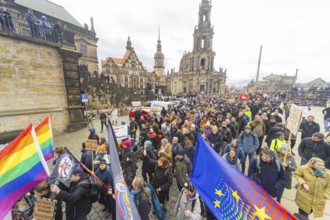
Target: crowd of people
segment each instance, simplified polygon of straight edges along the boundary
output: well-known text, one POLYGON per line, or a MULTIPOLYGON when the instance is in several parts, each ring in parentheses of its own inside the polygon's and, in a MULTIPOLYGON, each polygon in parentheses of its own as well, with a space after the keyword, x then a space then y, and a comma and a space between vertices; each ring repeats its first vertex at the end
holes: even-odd
MULTIPOLYGON (((58 22, 53 25, 51 24, 45 15, 42 15, 40 19, 37 18, 34 14, 32 9, 28 9, 27 13, 25 15, 26 22, 28 23, 30 30, 30 36, 34 38, 41 38, 46 40, 49 41, 58 42, 56 43, 61 42, 61 27, 59 22, 58 22)), ((11 14, 9 13, 5 7, 0 7, 0 28, 3 30, 10 32, 16 32, 16 31, 11 14)))
MULTIPOLYGON (((330 169, 330 152, 329 135, 325 136, 320 130, 319 124, 314 121, 314 117, 310 115, 300 123, 301 142, 296 144, 296 137, 287 129, 284 114, 286 108, 290 107, 290 103, 272 103, 266 99, 260 99, 252 101, 238 101, 232 102, 214 97, 197 96, 190 98, 186 101, 176 106, 171 106, 167 109, 163 108, 161 112, 149 114, 147 119, 141 115, 141 111, 136 109, 128 125, 130 137, 119 142, 118 151, 124 178, 131 191, 131 195, 142 219, 148 220, 151 212, 152 193, 147 185, 151 185, 154 190, 161 205, 163 213, 167 212, 171 189, 175 178, 178 190, 174 212, 177 219, 200 219, 204 216, 208 219, 216 219, 205 205, 190 180, 191 171, 194 164, 194 157, 198 131, 216 153, 234 167, 253 180, 265 190, 276 200, 280 203, 285 189, 290 191, 294 186, 297 190, 295 202, 296 202, 299 219, 307 219, 310 214, 319 217, 323 216, 327 198, 330 199, 330 175, 326 169, 330 169), (136 143, 142 143, 142 153, 137 159, 135 151, 136 143), (142 160, 141 175, 137 174, 137 160, 142 160), (297 148, 298 156, 294 155, 293 148, 297 148), (297 179, 297 185, 293 186, 293 178, 297 179), (300 165, 296 162, 299 154, 300 165)), ((109 146, 105 138, 99 137, 96 133, 95 128, 90 128, 88 139, 97 140, 99 146, 93 158, 93 154, 85 149, 85 143, 82 144, 81 162, 90 170, 95 170, 95 175, 105 183, 110 190, 102 189, 98 202, 103 205, 108 217, 115 219, 116 210, 114 196, 113 176, 109 159, 109 146)), ((71 179, 72 183, 69 189, 62 189, 55 185, 47 186, 44 194, 53 193, 56 199, 66 203, 66 216, 70 219, 85 219, 91 208, 88 201, 88 190, 84 183, 88 175, 79 167, 73 171, 71 179)), ((102 130, 108 128, 105 123, 106 115, 101 115, 102 130)), ((54 153, 58 156, 62 153, 60 149, 54 153)))

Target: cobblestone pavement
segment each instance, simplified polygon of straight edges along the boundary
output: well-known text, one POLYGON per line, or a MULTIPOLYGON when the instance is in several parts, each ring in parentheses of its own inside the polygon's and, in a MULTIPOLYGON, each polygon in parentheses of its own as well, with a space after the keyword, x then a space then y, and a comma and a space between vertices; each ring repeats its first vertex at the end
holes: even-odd
MULTIPOLYGON (((87 139, 89 133, 87 128, 75 132, 58 135, 54 137, 55 146, 64 146, 68 147, 73 154, 80 160, 81 152, 80 154, 81 143, 87 139)), ((171 185, 170 196, 170 200, 167 206, 167 211, 166 215, 168 220, 174 220, 174 208, 179 192, 177 186, 175 178, 172 187, 171 185)), ((291 190, 285 190, 282 200, 282 205, 288 209, 292 213, 298 212, 298 209, 294 202, 296 192, 295 188, 291 190)), ((93 209, 89 215, 89 219, 94 220, 109 219, 111 218, 105 218, 105 213, 101 211, 104 207, 96 202, 93 206, 93 209)), ((311 114, 315 115, 315 121, 319 123, 321 127, 321 131, 324 132, 323 123, 322 107, 312 107, 311 114)), ((99 120, 95 119, 93 123, 96 129, 96 133, 101 137, 105 137, 107 140, 107 133, 100 133, 100 125, 99 120)), ((330 203, 328 200, 325 209, 325 214, 323 218, 316 218, 322 220, 330 220, 330 203)), ((300 135, 299 133, 296 145, 293 150, 296 155, 295 158, 298 164, 300 164, 300 157, 298 156, 297 147, 300 142, 300 135)), ((119 118, 118 122, 124 121, 128 124, 128 116, 120 117, 119 118)), ((138 174, 141 174, 141 162, 139 162, 138 165, 140 169, 138 169, 138 174)), ((293 177, 293 185, 297 184, 293 177)), ((156 219, 152 214, 151 215, 151 219, 156 219)), ((314 219, 311 215, 310 219, 314 219)))

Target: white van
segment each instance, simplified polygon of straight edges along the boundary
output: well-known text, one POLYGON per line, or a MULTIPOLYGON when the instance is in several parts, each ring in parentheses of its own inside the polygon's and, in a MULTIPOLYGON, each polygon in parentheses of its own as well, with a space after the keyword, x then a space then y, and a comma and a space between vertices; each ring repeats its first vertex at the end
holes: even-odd
POLYGON ((173 105, 175 103, 170 102, 156 101, 148 101, 142 106, 145 108, 149 108, 154 112, 161 112, 161 111, 164 106, 167 111, 169 106, 169 105, 173 105))

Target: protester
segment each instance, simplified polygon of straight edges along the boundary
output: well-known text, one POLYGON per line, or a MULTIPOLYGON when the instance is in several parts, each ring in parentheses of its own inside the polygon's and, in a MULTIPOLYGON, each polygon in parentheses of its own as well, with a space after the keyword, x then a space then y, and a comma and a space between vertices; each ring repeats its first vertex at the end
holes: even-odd
POLYGON ((144 144, 143 154, 141 155, 142 165, 142 175, 144 179, 144 181, 148 183, 152 183, 153 179, 153 174, 155 170, 155 167, 157 163, 157 157, 153 149, 151 140, 150 142, 148 139, 144 144), (149 176, 149 180, 148 178, 149 176))
POLYGON ((207 138, 209 142, 211 147, 218 153, 222 154, 222 149, 223 139, 221 134, 218 130, 218 127, 216 126, 212 126, 212 131, 208 136, 207 134, 207 138))
MULTIPOLYGON (((239 143, 239 145, 243 150, 245 154, 245 158, 246 160, 248 156, 249 158, 249 164, 254 159, 255 155, 256 152, 259 146, 259 142, 257 137, 255 134, 251 133, 251 127, 249 126, 245 126, 244 132, 240 134, 239 139, 238 137, 239 143)), ((242 172, 245 173, 245 163, 242 163, 242 172)))
POLYGON ((242 168, 240 160, 238 158, 236 148, 230 147, 227 151, 227 152, 223 154, 223 157, 227 162, 240 171, 242 171, 242 168))
POLYGON ((42 16, 38 23, 41 34, 41 38, 42 37, 47 40, 49 41, 52 40, 51 31, 52 26, 51 25, 46 16, 42 16))
MULTIPOLYGON (((113 187, 113 177, 111 167, 109 166, 108 165, 106 160, 102 159, 103 160, 100 160, 99 166, 95 173, 96 176, 110 189, 114 188, 113 187)), ((111 197, 110 195, 109 197, 107 190, 103 187, 102 186, 100 193, 100 197, 98 201, 98 202, 104 206, 103 210, 101 211, 107 211, 110 213, 112 213, 115 207, 112 206, 111 197)))
POLYGON ((324 115, 324 126, 325 132, 329 132, 330 130, 330 105, 328 104, 325 109, 322 110, 322 112, 324 115))
POLYGON ((279 196, 279 191, 283 189, 285 185, 285 175, 283 167, 278 159, 275 158, 275 153, 268 149, 264 149, 261 154, 261 155, 254 159, 250 164, 248 171, 248 176, 261 186, 264 189, 275 199, 279 196))
POLYGON ((109 155, 107 154, 105 145, 104 144, 102 145, 97 148, 96 157, 94 159, 94 168, 95 170, 98 169, 100 163, 103 159, 105 161, 108 166, 110 164, 109 155))
POLYGON ((307 137, 312 137, 313 134, 319 132, 320 132, 320 128, 319 124, 314 121, 314 117, 313 115, 309 115, 307 118, 307 120, 303 121, 300 126, 301 135, 301 139, 303 139, 307 137))
POLYGON ((63 147, 59 146, 61 147, 56 147, 54 151, 54 159, 52 163, 53 166, 55 166, 56 162, 57 164, 58 159, 61 155, 64 149, 64 147, 63 147))
POLYGON ((89 175, 83 172, 82 167, 78 166, 73 169, 71 177, 71 183, 68 191, 60 189, 57 185, 51 185, 51 192, 56 193, 56 199, 62 201, 66 203, 66 219, 79 220, 87 220, 87 214, 91 211, 92 205, 90 202, 90 188, 91 184, 89 180, 89 175))
POLYGON ((97 140, 97 144, 99 144, 99 139, 100 141, 98 134, 97 136, 95 128, 91 127, 93 128, 89 128, 90 133, 88 137, 89 140, 97 140))
POLYGON ((274 127, 270 128, 269 133, 268 133, 265 141, 267 142, 267 146, 270 147, 273 140, 277 138, 277 133, 280 132, 284 133, 285 132, 283 127, 283 123, 281 122, 276 122, 276 125, 274 127))
POLYGON ((239 160, 241 164, 245 163, 245 154, 243 150, 239 145, 238 139, 234 139, 233 141, 224 148, 224 153, 227 153, 230 148, 234 148, 236 151, 237 157, 239 160))
POLYGON ((181 190, 181 191, 175 206, 174 209, 176 219, 181 220, 197 220, 201 219, 201 204, 199 200, 199 195, 194 187, 190 181, 186 181, 183 186, 185 187, 181 190))
POLYGON ((175 157, 174 164, 175 164, 174 169, 174 175, 176 179, 179 191, 181 191, 185 182, 188 180, 191 173, 192 167, 192 165, 188 157, 184 154, 184 150, 182 148, 180 151, 179 149, 177 156, 175 157))
POLYGON ((112 125, 116 125, 118 120, 118 110, 116 106, 114 105, 112 108, 111 115, 112 125))
POLYGON ((326 165, 327 168, 330 169, 330 147, 329 143, 325 142, 324 139, 324 135, 321 133, 315 133, 310 137, 306 138, 302 140, 298 147, 298 153, 301 158, 301 165, 305 165, 312 157, 318 157, 324 161, 325 161, 326 165))
MULTIPOLYGON (((51 188, 50 184, 45 181, 47 180, 44 180, 38 185, 34 188, 34 195, 41 198, 54 200, 56 196, 50 189, 51 188)), ((54 220, 62 220, 63 213, 62 212, 62 204, 61 200, 56 200, 55 209, 54 220)), ((50 209, 49 211, 51 211, 50 209)))
POLYGON ((192 144, 191 141, 188 140, 185 145, 184 149, 185 155, 187 155, 189 159, 192 163, 193 165, 195 152, 195 148, 192 144))
POLYGON ((92 159, 93 159, 92 155, 92 151, 88 150, 88 151, 86 150, 85 143, 82 143, 81 150, 82 155, 81 156, 80 162, 84 165, 90 170, 92 170, 92 159))
POLYGON ((280 190, 277 199, 278 202, 281 202, 281 200, 284 190, 284 188, 289 189, 293 188, 292 187, 292 172, 294 172, 295 171, 297 167, 295 159, 292 155, 291 152, 290 148, 286 145, 282 145, 279 150, 279 151, 275 153, 277 159, 281 161, 282 163, 283 168, 285 172, 285 187, 281 189, 280 190))
POLYGON ((122 146, 123 144, 123 152, 121 160, 122 164, 124 164, 125 167, 129 167, 133 175, 133 180, 136 175, 137 166, 135 160, 135 156, 131 146, 131 142, 130 139, 126 139, 128 140, 123 141, 122 146))
POLYGON ((299 214, 308 217, 312 212, 314 217, 315 218, 324 216, 324 211, 326 203, 326 199, 330 200, 330 177, 329 173, 325 169, 325 163, 321 158, 313 157, 309 159, 307 164, 297 168, 294 175, 298 182, 296 197, 295 201, 299 209, 299 214))
POLYGON ((172 145, 168 142, 169 141, 165 138, 161 140, 161 146, 158 152, 158 156, 160 157, 162 156, 166 156, 170 163, 173 164, 172 147, 172 145))
POLYGON ((153 182, 152 184, 154 188, 156 191, 159 202, 163 205, 162 207, 164 214, 167 210, 167 203, 169 200, 169 194, 170 186, 172 185, 173 181, 172 171, 170 165, 170 163, 166 156, 161 156, 157 161, 156 169, 155 169, 153 182))
POLYGON ((257 135, 259 141, 259 145, 257 150, 256 153, 259 154, 262 146, 264 137, 266 134, 266 126, 262 120, 261 116, 256 114, 254 120, 250 122, 249 126, 251 127, 251 131, 255 134, 257 135))
POLYGON ((285 140, 285 136, 283 132, 277 132, 276 134, 276 138, 272 140, 270 147, 270 149, 274 151, 275 153, 275 151, 279 151, 281 147, 281 146, 286 145, 288 145, 286 141, 285 140))
POLYGON ((145 187, 143 178, 138 176, 133 180, 132 186, 133 188, 130 193, 131 195, 141 218, 141 220, 149 220, 149 216, 148 216, 151 209, 151 197, 149 193, 147 188, 145 187))

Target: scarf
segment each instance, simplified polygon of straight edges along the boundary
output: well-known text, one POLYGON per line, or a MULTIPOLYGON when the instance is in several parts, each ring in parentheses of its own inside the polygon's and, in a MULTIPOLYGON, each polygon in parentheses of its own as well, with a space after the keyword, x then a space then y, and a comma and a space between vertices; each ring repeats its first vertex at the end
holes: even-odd
POLYGON ((321 177, 324 173, 324 171, 316 169, 317 168, 312 167, 312 169, 317 177, 321 177))
POLYGON ((237 159, 238 159, 236 154, 235 158, 231 159, 229 155, 229 153, 227 153, 226 158, 227 162, 228 162, 232 165, 236 165, 237 163, 237 159))

